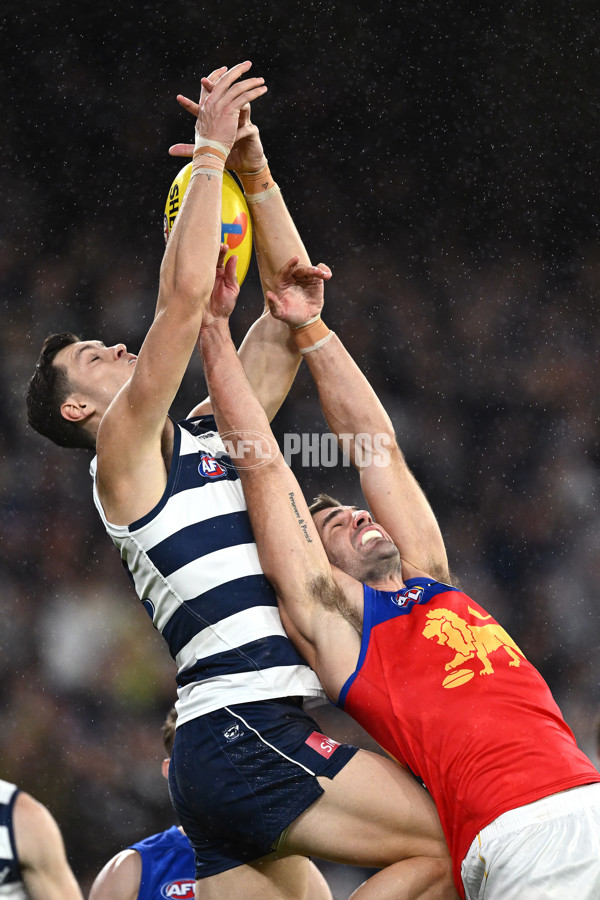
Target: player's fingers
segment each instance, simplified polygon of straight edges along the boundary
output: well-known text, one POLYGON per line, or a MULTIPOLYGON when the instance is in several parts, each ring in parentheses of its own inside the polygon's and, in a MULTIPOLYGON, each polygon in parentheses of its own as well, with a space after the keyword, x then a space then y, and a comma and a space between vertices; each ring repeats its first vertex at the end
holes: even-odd
POLYGON ((197 118, 199 110, 199 104, 183 95, 179 94, 176 99, 178 103, 192 115, 197 118))
POLYGON ((227 253, 229 249, 228 245, 225 243, 221 243, 219 250, 219 254, 217 264, 217 268, 223 268, 224 260, 227 253))
POLYGON ((204 77, 201 80, 201 91, 200 102, 202 103, 206 98, 213 90, 216 84, 208 78, 204 77))
POLYGON ((303 279, 307 278, 310 279, 316 276, 320 278, 324 277, 324 270, 319 266, 315 266, 311 264, 300 264, 295 268, 294 276, 299 279, 303 279))
POLYGON ((322 273, 321 277, 325 280, 331 279, 332 275, 332 271, 327 265, 323 263, 319 263, 316 268, 322 273))
POLYGON ((193 144, 188 144, 180 143, 169 147, 168 154, 174 157, 193 157, 193 154, 195 147, 193 144))
POLYGON ((274 318, 279 319, 281 312, 281 304, 278 297, 275 293, 271 291, 266 291, 266 297, 269 309, 274 318))
POLYGON ((293 271, 297 266, 299 262, 300 256, 296 255, 287 260, 283 265, 279 271, 279 275, 286 279, 288 279, 293 271))
POLYGON ((238 256, 232 255, 227 261, 225 265, 225 281, 232 286, 237 284, 237 276, 236 269, 238 256))
POLYGON ((208 80, 213 86, 216 82, 227 70, 227 67, 224 66, 214 70, 208 77, 208 80))
MULTIPOLYGON (((220 97, 246 72, 251 68, 252 64, 250 61, 245 61, 234 66, 222 74, 218 79, 214 86, 212 93, 215 99, 220 97)), ((207 81, 207 79, 202 79, 202 82, 207 81)))
POLYGON ((239 124, 239 128, 247 127, 250 123, 250 105, 251 104, 247 103, 240 109, 239 124))
POLYGON ((257 77, 233 84, 222 98, 229 108, 239 111, 247 103, 252 102, 266 92, 267 88, 262 77, 257 77))
POLYGON ((227 67, 222 67, 215 70, 207 77, 201 78, 201 85, 200 104, 203 104, 207 97, 213 90, 214 86, 221 76, 227 71, 227 67))

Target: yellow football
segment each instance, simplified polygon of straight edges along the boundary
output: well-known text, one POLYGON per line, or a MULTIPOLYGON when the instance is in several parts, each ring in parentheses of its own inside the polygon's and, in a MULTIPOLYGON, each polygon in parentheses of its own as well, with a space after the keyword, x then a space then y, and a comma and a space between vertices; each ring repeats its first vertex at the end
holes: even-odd
MULTIPOLYGON (((229 172, 225 171, 223 179, 222 200, 222 217, 221 240, 229 245, 226 261, 232 254, 238 255, 236 271, 238 283, 242 283, 247 273, 252 253, 252 231, 250 215, 245 197, 241 188, 229 172)), ((166 243, 175 221, 191 176, 192 163, 190 162, 178 173, 171 186, 165 206, 164 217, 164 234, 166 243)))

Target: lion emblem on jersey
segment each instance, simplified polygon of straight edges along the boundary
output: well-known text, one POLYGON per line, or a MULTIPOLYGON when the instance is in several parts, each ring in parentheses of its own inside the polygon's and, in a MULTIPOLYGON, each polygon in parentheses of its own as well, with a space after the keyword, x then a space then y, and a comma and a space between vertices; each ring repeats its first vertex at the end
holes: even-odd
MULTIPOLYGON (((477 657, 481 663, 480 675, 493 674, 494 669, 489 658, 490 654, 502 648, 509 657, 509 667, 520 667, 520 659, 526 657, 509 635, 498 623, 491 621, 487 624, 477 625, 469 624, 452 610, 440 608, 430 611, 427 615, 427 623, 422 633, 428 639, 437 639, 438 645, 445 645, 456 654, 444 667, 447 671, 463 665, 469 660, 477 657)), ((484 621, 491 616, 485 616, 469 607, 469 613, 484 621)))

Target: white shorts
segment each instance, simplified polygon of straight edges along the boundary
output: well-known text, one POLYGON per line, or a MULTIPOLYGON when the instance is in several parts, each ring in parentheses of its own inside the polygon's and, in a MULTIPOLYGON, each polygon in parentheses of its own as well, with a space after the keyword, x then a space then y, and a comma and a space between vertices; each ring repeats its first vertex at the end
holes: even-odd
POLYGON ((476 836, 462 864, 461 873, 467 900, 577 900, 598 900, 600 896, 600 783, 575 788, 553 795, 503 814, 487 826, 476 836))

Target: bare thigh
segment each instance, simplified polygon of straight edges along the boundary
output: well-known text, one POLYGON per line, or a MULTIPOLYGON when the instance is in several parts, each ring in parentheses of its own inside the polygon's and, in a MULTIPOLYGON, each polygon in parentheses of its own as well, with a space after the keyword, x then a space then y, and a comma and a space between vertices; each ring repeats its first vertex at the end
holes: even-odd
POLYGON ((285 858, 266 857, 253 863, 240 866, 196 882, 195 895, 196 900, 222 900, 226 897, 239 898, 246 900, 332 900, 332 896, 323 876, 314 864, 304 857, 296 856, 289 856, 285 858))
POLYGON ((435 806, 429 795, 408 772, 390 759, 361 749, 333 779, 318 778, 325 793, 291 824, 279 849, 285 852, 312 855, 345 864, 381 868, 410 857, 448 857, 448 851, 435 806))

